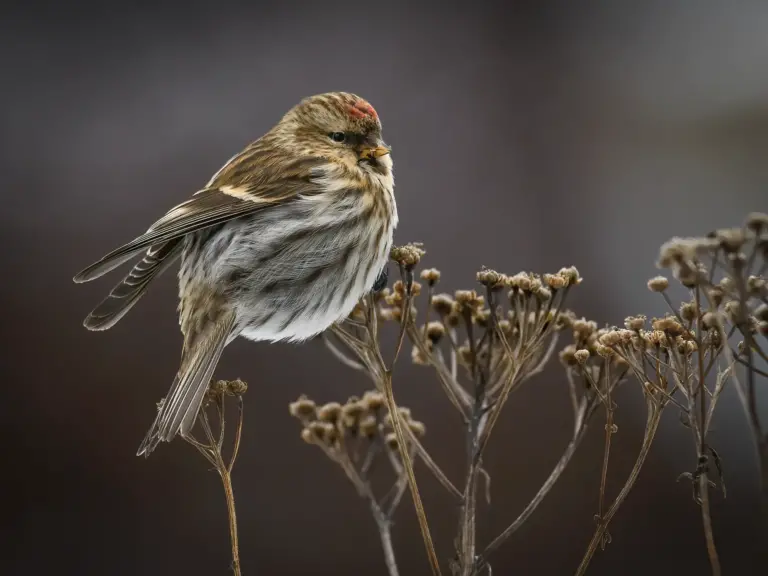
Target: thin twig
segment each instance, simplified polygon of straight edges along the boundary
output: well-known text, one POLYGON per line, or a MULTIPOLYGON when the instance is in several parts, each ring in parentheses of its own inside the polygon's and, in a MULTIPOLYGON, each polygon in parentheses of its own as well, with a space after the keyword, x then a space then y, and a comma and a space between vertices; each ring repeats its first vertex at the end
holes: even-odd
POLYGON ((600 520, 592 539, 576 572, 576 576, 584 575, 597 549, 603 542, 610 522, 628 495, 637 479, 650 449, 658 427, 663 406, 657 399, 647 397, 647 420, 643 442, 635 463, 622 489, 611 506, 600 520))

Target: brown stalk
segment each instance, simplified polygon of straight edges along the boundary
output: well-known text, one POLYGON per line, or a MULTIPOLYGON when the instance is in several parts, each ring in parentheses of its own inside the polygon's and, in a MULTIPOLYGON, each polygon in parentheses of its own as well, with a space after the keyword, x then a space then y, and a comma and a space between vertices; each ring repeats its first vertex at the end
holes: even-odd
POLYGON ((241 567, 239 551, 238 533, 235 500, 231 475, 240 447, 244 416, 242 393, 235 394, 238 406, 238 416, 232 452, 228 462, 224 459, 222 449, 225 438, 225 392, 217 390, 212 401, 216 406, 216 411, 218 419, 218 438, 214 435, 207 412, 205 404, 201 407, 199 420, 209 444, 204 444, 196 440, 191 434, 182 438, 196 448, 215 468, 221 479, 227 506, 232 558, 232 571, 235 576, 241 576, 241 567))
POLYGON ((610 507, 600 519, 592 539, 576 572, 576 576, 584 575, 597 549, 605 543, 608 525, 630 492, 637 479, 648 454, 657 430, 664 404, 662 400, 657 399, 647 394, 646 398, 647 410, 647 419, 643 441, 635 463, 623 487, 610 507))

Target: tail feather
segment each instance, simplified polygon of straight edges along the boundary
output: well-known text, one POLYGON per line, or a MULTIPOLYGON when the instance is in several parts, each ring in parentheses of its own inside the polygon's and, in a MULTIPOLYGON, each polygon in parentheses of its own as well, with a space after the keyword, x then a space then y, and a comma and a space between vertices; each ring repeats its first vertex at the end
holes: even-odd
POLYGON ((146 291, 151 280, 161 274, 176 260, 180 253, 182 245, 181 239, 177 239, 150 248, 143 259, 135 265, 129 273, 88 316, 83 323, 87 329, 96 331, 109 329, 117 323, 136 303, 146 291))
POLYGON ((136 454, 148 456, 161 441, 169 442, 179 433, 185 435, 190 432, 195 422, 211 378, 224 348, 229 340, 234 322, 234 312, 228 311, 220 317, 218 321, 207 328, 204 333, 197 336, 192 346, 185 351, 181 367, 166 398, 162 403, 155 420, 136 454))

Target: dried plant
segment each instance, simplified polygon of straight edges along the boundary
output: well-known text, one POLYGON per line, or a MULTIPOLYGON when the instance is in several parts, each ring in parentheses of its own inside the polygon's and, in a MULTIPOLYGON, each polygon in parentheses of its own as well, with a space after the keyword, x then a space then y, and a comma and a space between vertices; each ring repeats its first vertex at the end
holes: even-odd
POLYGON ((228 515, 232 557, 232 569, 235 576, 241 575, 235 501, 231 478, 232 470, 239 452, 243 423, 243 395, 247 389, 247 384, 239 379, 231 381, 213 381, 208 389, 197 420, 204 432, 207 443, 198 441, 193 433, 182 437, 193 446, 214 468, 221 478, 226 500, 228 515), (238 413, 231 455, 226 460, 223 453, 225 439, 225 421, 227 397, 234 397, 238 413), (210 410, 215 413, 217 424, 217 433, 211 425, 210 410))
MULTIPOLYGON (((435 269, 416 270, 425 252, 418 243, 394 248, 391 255, 401 274, 392 286, 364 297, 349 317, 322 336, 328 348, 343 364, 367 374, 376 388, 343 404, 332 402, 319 406, 304 395, 290 405, 290 413, 302 423, 302 439, 318 447, 342 470, 368 504, 378 527, 389 576, 399 574, 391 537, 392 517, 406 490, 410 488, 433 575, 442 574, 412 466, 418 458, 458 505, 456 550, 448 566, 454 576, 491 575, 491 555, 527 521, 559 479, 598 413, 604 414, 603 453, 594 533, 575 574, 585 574, 596 551, 611 542, 609 525, 637 481, 657 433, 663 410, 676 410, 695 447, 696 460, 691 470, 680 475, 691 482, 693 498, 699 504, 706 548, 714 575, 721 573, 710 513, 711 488, 718 488, 725 498, 722 459, 708 438, 718 401, 728 385, 736 389, 750 425, 760 462, 764 515, 768 527, 768 434, 758 412, 758 382, 767 378, 766 338, 768 334, 768 214, 751 214, 743 227, 721 230, 701 238, 674 238, 662 246, 658 262, 690 295, 681 302, 674 302, 669 278, 657 276, 646 284, 670 307, 665 316, 648 320, 644 315, 626 317, 623 327, 599 327, 596 322, 578 317, 565 307, 569 292, 583 280, 573 266, 550 274, 521 273, 508 275, 484 268, 477 273, 478 288, 437 294, 441 273, 435 269), (483 491, 489 500, 490 480, 482 459, 510 393, 541 372, 555 355, 563 366, 574 417, 572 435, 556 465, 529 503, 503 531, 483 547, 476 540, 477 501, 483 491), (452 482, 420 442, 426 428, 394 400, 391 371, 407 339, 413 363, 429 368, 465 425, 466 472, 459 483, 452 482), (636 386, 646 402, 645 431, 634 464, 621 489, 612 500, 606 494, 610 469, 612 437, 619 430, 615 420, 617 387, 636 386), (379 461, 386 460, 394 476, 392 487, 383 497, 373 490, 372 475, 379 461), (382 323, 396 327, 395 356, 387 363, 381 350, 382 323), (570 341, 557 348, 563 337, 570 341)), ((187 438, 220 473, 227 497, 235 574, 240 574, 231 474, 242 427, 242 381, 213 383, 199 420, 209 443, 187 438), (233 455, 226 465, 223 457, 225 396, 235 396, 240 410, 233 455), (207 412, 213 406, 220 424, 218 435, 214 435, 207 412)))
MULTIPOLYGON (((382 394, 376 391, 368 391, 360 398, 351 396, 344 405, 334 402, 318 406, 304 395, 290 405, 290 413, 303 424, 301 436, 307 443, 318 446, 330 460, 340 466, 361 497, 367 500, 380 534, 386 565, 390 576, 395 576, 399 574, 391 537, 392 518, 407 488, 407 477, 400 455, 391 417, 384 409, 385 400, 382 394), (380 465, 380 460, 386 460, 394 473, 395 481, 383 497, 377 496, 371 482, 371 472, 380 465)), ((422 437, 426 430, 423 423, 412 419, 409 409, 400 406, 399 411, 411 433, 417 437, 422 437)), ((413 458, 413 447, 410 443, 407 450, 409 457, 413 458)))

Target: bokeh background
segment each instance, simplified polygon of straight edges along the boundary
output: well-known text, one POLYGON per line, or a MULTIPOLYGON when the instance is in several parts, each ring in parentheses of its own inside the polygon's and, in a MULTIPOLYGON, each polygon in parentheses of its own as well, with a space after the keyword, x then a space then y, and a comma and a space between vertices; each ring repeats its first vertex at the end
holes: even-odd
MULTIPOLYGON (((426 263, 443 269, 445 289, 470 287, 481 264, 512 272, 527 268, 544 272, 574 263, 586 279, 570 304, 589 318, 617 324, 630 313, 662 314, 662 304, 645 289, 661 241, 740 223, 748 210, 768 210, 768 3, 757 1, 449 2, 252 2, 244 3, 10 3, 0 17, 0 172, 3 182, 0 215, 0 341, 3 496, 0 570, 5 574, 227 574, 229 554, 225 507, 217 477, 184 442, 163 446, 147 461, 133 456, 176 369, 180 349, 173 274, 166 274, 128 317, 109 333, 88 333, 80 322, 118 278, 77 287, 69 280, 76 271, 133 236, 196 189, 236 151, 268 129, 291 106, 306 95, 332 90, 354 91, 372 101, 383 119, 385 137, 394 149, 401 224, 396 240, 426 242, 426 263)), ((338 469, 301 441, 286 404, 304 392, 321 401, 342 400, 367 388, 364 378, 337 364, 319 343, 269 346, 237 341, 226 351, 217 376, 249 381, 243 450, 234 476, 245 574, 385 575, 375 524, 338 469)), ((638 484, 612 525, 613 543, 595 559, 590 574, 706 574, 708 568, 698 510, 687 484, 674 479, 695 465, 690 435, 670 412, 638 484)), ((515 517, 548 474, 568 439, 572 424, 564 379, 556 367, 514 396, 488 456, 494 506, 484 507, 479 538, 489 539, 515 517)), ((593 531, 602 444, 601 426, 595 425, 564 477, 529 522, 493 560, 494 574, 572 574, 593 531)), ((759 562, 757 475, 746 426, 733 394, 724 398, 711 442, 724 457, 728 496, 714 495, 715 534, 726 574, 766 574, 759 562)), ((430 372, 402 363, 395 394, 428 425, 427 445, 457 483, 463 471, 462 431, 430 372)), ((631 467, 641 435, 644 412, 637 389, 629 386, 620 397, 612 489, 616 490, 631 467)), ((393 535, 403 575, 426 574, 427 566, 410 502, 404 499, 393 535)), ((422 468, 421 484, 441 556, 451 555, 456 516, 448 498, 422 468)))

